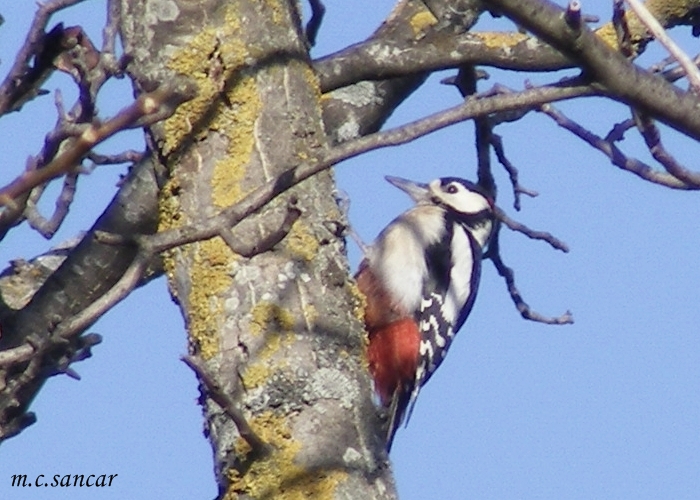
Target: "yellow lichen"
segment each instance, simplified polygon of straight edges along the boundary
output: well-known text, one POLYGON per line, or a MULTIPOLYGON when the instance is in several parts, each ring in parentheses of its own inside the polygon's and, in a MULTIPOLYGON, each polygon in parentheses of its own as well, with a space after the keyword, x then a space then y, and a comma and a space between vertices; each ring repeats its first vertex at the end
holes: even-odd
MULTIPOLYGON (((239 138, 252 138, 252 124, 259 111, 259 102, 253 78, 247 74, 247 61, 251 56, 250 50, 243 42, 240 35, 240 16, 236 14, 235 4, 227 4, 225 14, 226 24, 217 28, 204 28, 184 47, 177 51, 168 63, 168 67, 174 71, 188 76, 195 81, 198 87, 197 97, 180 106, 164 124, 165 136, 163 147, 164 154, 169 154, 182 144, 183 140, 203 138, 212 130, 221 130, 234 133, 239 138)), ((239 161, 245 164, 249 154, 239 161)), ((234 145, 234 149, 237 153, 241 149, 234 145)))
POLYGON ((360 321, 364 322, 364 312, 366 305, 366 299, 365 295, 361 292, 355 281, 347 280, 346 285, 348 289, 352 303, 352 310, 355 317, 360 321))
POLYGON ((616 33, 614 27, 612 23, 608 23, 604 25, 597 30, 595 32, 598 37, 614 50, 618 50, 618 42, 616 33))
MULTIPOLYGON (((272 303, 263 301, 257 304, 251 312, 251 317, 248 329, 255 336, 265 333, 264 346, 255 356, 255 360, 246 367, 243 377, 245 387, 251 389, 262 385, 268 381, 271 375, 270 358, 281 349, 293 343, 293 332, 296 321, 292 312, 272 303)), ((277 362, 276 369, 284 368, 285 363, 277 362)))
POLYGON ((177 52, 169 62, 168 67, 178 73, 186 75, 197 83, 198 91, 196 97, 178 107, 172 116, 164 122, 164 135, 163 154, 168 155, 181 145, 183 140, 191 134, 193 129, 208 112, 213 104, 218 102, 217 97, 219 90, 209 75, 210 63, 210 56, 217 43, 216 31, 211 28, 205 28, 191 40, 189 44, 177 52))
POLYGON ((646 0, 645 5, 652 15, 663 25, 667 25, 670 20, 683 18, 689 15, 692 11, 698 7, 698 3, 697 0, 678 0, 674 1, 664 0, 646 0))
POLYGON ((421 10, 421 11, 412 16, 410 20, 410 24, 416 37, 422 34, 430 27, 437 23, 437 19, 435 17, 430 11, 426 10, 421 10))
MULTIPOLYGON (((634 13, 628 11, 625 15, 628 30, 630 37, 630 43, 633 50, 637 49, 640 42, 647 37, 647 32, 645 28, 634 13)), ((615 50, 619 50, 618 37, 613 23, 609 22, 595 30, 595 34, 609 46, 615 50)))
POLYGON ((241 199, 248 193, 241 188, 241 182, 245 176, 245 170, 255 149, 255 122, 261 111, 262 105, 254 78, 246 75, 241 77, 237 85, 227 92, 227 99, 230 105, 220 118, 221 122, 226 121, 224 130, 230 131, 227 155, 215 164, 212 180, 212 202, 219 207, 224 207, 232 205, 241 199))
POLYGON ((523 33, 513 32, 475 32, 474 36, 478 37, 487 48, 499 48, 512 47, 526 40, 531 37, 523 33))
MULTIPOLYGON (((180 190, 179 180, 174 177, 169 179, 161 190, 159 201, 159 225, 158 230, 161 231, 178 227, 183 223, 183 216, 178 197, 180 190)), ((175 267, 173 250, 163 252, 162 256, 165 273, 169 280, 172 278, 175 267)), ((171 287, 171 293, 175 294, 175 290, 171 287)))
POLYGON ((318 252, 319 246, 318 241, 311 231, 307 224, 299 219, 294 225, 284 241, 287 249, 295 256, 309 262, 315 258, 318 252))
MULTIPOLYGON (((649 11, 660 23, 663 27, 668 27, 685 16, 693 9, 697 7, 697 0, 687 1, 649 0, 644 5, 649 11)), ((625 14, 626 29, 629 34, 630 42, 633 50, 637 50, 641 43, 649 40, 651 36, 648 31, 645 25, 639 18, 634 11, 628 10, 625 14)), ((616 50, 618 49, 618 38, 613 24, 610 22, 599 28, 596 32, 597 36, 607 43, 610 47, 616 50)))
POLYGON ((246 368, 242 378, 246 390, 251 390, 261 386, 270 380, 272 369, 266 359, 262 359, 249 364, 246 368))
POLYGON ((305 304, 302 309, 303 314, 306 321, 309 325, 313 325, 317 320, 319 316, 318 310, 316 308, 313 304, 305 304))
POLYGON ((199 348, 203 359, 209 359, 217 353, 219 348, 219 335, 220 323, 223 317, 223 299, 225 292, 232 286, 232 279, 228 271, 231 259, 234 257, 229 248, 219 237, 190 245, 189 250, 193 252, 193 262, 190 271, 192 287, 189 295, 188 320, 188 328, 190 337, 199 348))
POLYGON ((179 201, 180 186, 179 179, 172 177, 165 184, 161 190, 159 204, 159 232, 178 227, 183 223, 182 218, 183 216, 179 201))
MULTIPOLYGON (((229 500, 237 499, 240 494, 256 499, 271 498, 282 500, 333 499, 337 486, 348 478, 345 471, 320 469, 308 470, 295 463, 295 459, 301 448, 301 444, 293 438, 286 419, 271 412, 266 412, 249 420, 249 422, 254 432, 275 450, 266 458, 255 461, 249 469, 242 474, 238 470, 228 470, 230 485, 224 499, 229 500)), ((236 448, 245 449, 244 445, 236 448)))
MULTIPOLYGON (((272 368, 270 364, 270 358, 277 352, 284 347, 290 345, 293 341, 292 337, 289 333, 271 332, 266 338, 264 348, 258 353, 254 362, 248 364, 243 375, 243 380, 245 387, 249 390, 260 386, 269 381, 272 372, 272 368)), ((284 368, 287 364, 282 360, 278 360, 275 364, 275 369, 279 370, 284 368)))
POLYGON ((272 17, 272 22, 278 25, 282 25, 285 20, 286 5, 284 5, 278 0, 266 0, 267 6, 271 9, 272 17))
POLYGON ((251 320, 249 330, 252 334, 257 335, 263 332, 278 330, 289 332, 293 330, 295 325, 295 320, 294 315, 290 311, 270 302, 262 301, 255 306, 251 312, 251 320))
POLYGON ((300 67, 305 79, 309 85, 309 88, 314 92, 314 96, 318 99, 322 99, 322 95, 319 78, 317 73, 313 70, 311 66, 300 61, 294 61, 300 67))
MULTIPOLYGON (((198 87, 197 97, 177 108, 174 115, 164 122, 163 155, 173 154, 185 142, 204 138, 219 131, 228 137, 227 155, 214 165, 211 181, 213 205, 220 207, 227 206, 239 200, 245 194, 240 185, 254 148, 254 125, 261 108, 255 81, 248 66, 251 54, 241 38, 240 19, 234 2, 224 6, 225 24, 216 28, 205 27, 182 48, 175 52, 168 65, 170 69, 194 79, 198 87)), ((191 339, 198 347, 206 360, 218 352, 219 329, 223 311, 223 298, 232 284, 229 270, 231 259, 235 257, 221 239, 215 239, 190 245, 177 251, 192 252, 193 263, 190 269, 191 286, 188 308, 188 327, 191 339)), ((178 196, 178 173, 175 169, 172 181, 167 185, 160 203, 161 231, 184 223, 178 196)), ((173 258, 166 258, 166 270, 172 278, 174 267, 173 258)))

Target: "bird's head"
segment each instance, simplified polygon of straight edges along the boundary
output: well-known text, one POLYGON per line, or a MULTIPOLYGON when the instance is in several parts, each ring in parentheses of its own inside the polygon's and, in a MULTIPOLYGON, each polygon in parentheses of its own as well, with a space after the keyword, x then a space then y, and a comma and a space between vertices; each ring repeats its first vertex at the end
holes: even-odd
POLYGON ((439 178, 428 183, 420 183, 393 176, 385 176, 386 180, 393 185, 407 193, 417 204, 437 205, 454 214, 459 218, 466 216, 467 218, 483 216, 489 218, 494 213, 494 202, 490 195, 481 187, 474 183, 460 178, 450 177, 439 178))

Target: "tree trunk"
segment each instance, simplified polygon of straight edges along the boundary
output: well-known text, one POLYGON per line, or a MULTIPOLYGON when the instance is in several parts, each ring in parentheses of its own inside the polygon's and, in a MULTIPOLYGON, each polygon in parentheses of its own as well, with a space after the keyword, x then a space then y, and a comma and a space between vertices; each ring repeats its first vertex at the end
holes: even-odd
MULTIPOLYGON (((166 255, 165 264, 172 295, 181 307, 190 340, 190 353, 244 414, 253 432, 269 446, 264 450, 253 450, 226 412, 210 398, 211 382, 201 383, 207 434, 212 444, 221 497, 281 498, 292 497, 394 498, 395 493, 365 366, 361 299, 350 280, 343 241, 335 230, 346 223, 334 199, 334 182, 329 172, 305 181, 267 206, 264 211, 234 228, 226 242, 221 237, 180 247, 166 255), (270 250, 248 258, 232 251, 238 246, 253 249, 284 224, 291 209, 302 213, 287 236, 270 250)), ((328 145, 322 123, 319 86, 311 67, 295 5, 284 0, 227 2, 218 0, 197 2, 134 2, 122 1, 122 33, 127 53, 134 57, 129 70, 139 90, 150 89, 162 81, 184 75, 197 83, 199 96, 179 108, 173 117, 150 130, 151 146, 171 172, 160 196, 160 229, 197 222, 240 200, 244 195, 300 161, 307 161, 328 145)))

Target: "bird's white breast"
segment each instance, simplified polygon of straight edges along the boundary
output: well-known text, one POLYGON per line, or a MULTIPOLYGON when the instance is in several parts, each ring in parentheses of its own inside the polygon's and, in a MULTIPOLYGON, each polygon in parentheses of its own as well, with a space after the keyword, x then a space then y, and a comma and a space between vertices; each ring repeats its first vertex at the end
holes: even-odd
POLYGON ((370 266, 399 306, 408 313, 418 310, 422 296, 423 284, 428 273, 424 252, 425 248, 439 241, 444 232, 444 210, 434 206, 417 206, 402 214, 384 229, 370 249, 368 255, 370 266))

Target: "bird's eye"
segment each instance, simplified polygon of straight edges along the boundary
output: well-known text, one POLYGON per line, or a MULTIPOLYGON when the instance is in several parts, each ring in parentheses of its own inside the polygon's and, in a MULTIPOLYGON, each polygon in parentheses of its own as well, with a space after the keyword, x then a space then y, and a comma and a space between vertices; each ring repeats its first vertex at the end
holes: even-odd
POLYGON ((458 192, 458 189, 456 185, 455 184, 451 184, 447 186, 446 191, 449 194, 454 194, 458 192))

